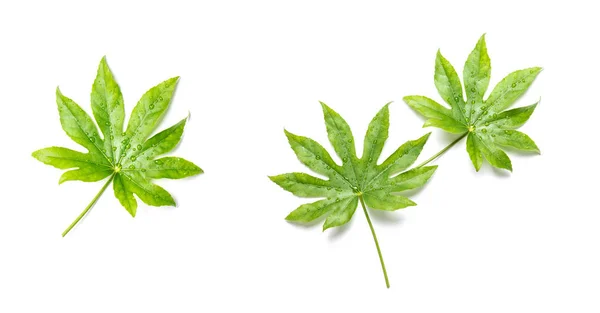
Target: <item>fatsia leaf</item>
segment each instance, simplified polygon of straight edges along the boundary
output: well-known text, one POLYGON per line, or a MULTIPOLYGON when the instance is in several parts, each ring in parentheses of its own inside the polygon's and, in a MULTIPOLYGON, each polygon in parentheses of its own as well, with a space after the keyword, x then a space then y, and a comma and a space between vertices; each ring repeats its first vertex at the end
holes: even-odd
POLYGON ((147 91, 134 108, 125 132, 124 127, 125 113, 122 93, 105 59, 102 58, 92 87, 91 104, 93 115, 98 127, 94 123, 91 117, 76 103, 65 96, 57 89, 56 94, 61 126, 71 139, 86 149, 87 153, 80 152, 60 147, 50 147, 33 152, 32 156, 44 163, 60 169, 69 169, 60 178, 59 183, 71 180, 93 182, 108 178, 103 188, 83 212, 64 232, 64 237, 89 210, 112 181, 115 196, 129 213, 135 218, 137 207, 137 203, 134 194, 146 204, 154 206, 175 205, 173 197, 165 190, 151 181, 160 178, 178 179, 199 174, 203 171, 192 162, 176 157, 157 157, 169 152, 178 144, 181 139, 187 118, 149 138, 168 108, 177 85, 178 77, 168 79, 147 91))
POLYGON ((458 75, 453 66, 438 51, 435 64, 434 83, 441 97, 451 108, 446 107, 429 98, 422 96, 408 96, 403 99, 411 108, 426 118, 424 127, 429 126, 437 127, 454 134, 463 134, 460 138, 467 137, 467 150, 475 169, 479 171, 484 157, 493 167, 506 169, 512 171, 512 163, 501 147, 510 147, 521 150, 539 153, 539 148, 526 134, 513 130, 525 124, 538 104, 506 110, 524 94, 540 72, 542 68, 534 67, 512 72, 498 83, 491 92, 488 98, 484 99, 489 83, 491 75, 491 64, 487 49, 484 34, 479 40, 473 50, 468 57, 463 70, 463 76, 465 95, 458 75))
POLYGON ((373 227, 366 208, 388 211, 393 211, 417 204, 398 193, 403 191, 422 187, 436 171, 436 166, 419 167, 407 170, 416 160, 428 139, 429 134, 415 140, 409 141, 401 146, 385 160, 379 163, 380 156, 388 136, 389 122, 389 104, 385 105, 371 121, 365 136, 362 157, 357 157, 353 135, 349 126, 341 116, 325 104, 321 102, 329 141, 342 162, 341 166, 337 164, 326 150, 314 140, 284 131, 289 143, 299 160, 310 169, 319 174, 326 176, 326 180, 303 173, 289 173, 269 177, 277 185, 299 197, 323 198, 314 202, 301 205, 286 217, 288 221, 307 223, 326 215, 322 230, 346 224, 352 217, 360 201, 372 231, 380 257, 386 283, 389 287, 387 276, 373 227))

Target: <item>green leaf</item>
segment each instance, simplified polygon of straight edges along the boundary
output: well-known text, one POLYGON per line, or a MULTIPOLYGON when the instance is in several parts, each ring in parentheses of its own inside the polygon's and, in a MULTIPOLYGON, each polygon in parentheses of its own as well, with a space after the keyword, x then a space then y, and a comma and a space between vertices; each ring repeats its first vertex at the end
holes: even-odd
POLYGON ((467 150, 470 158, 476 170, 480 169, 484 158, 494 167, 512 170, 511 161, 502 148, 507 146, 524 151, 540 152, 534 141, 525 134, 513 130, 523 125, 528 120, 535 109, 538 103, 530 106, 506 110, 524 94, 540 72, 542 68, 534 67, 516 71, 508 75, 497 84, 485 100, 485 94, 488 88, 491 75, 491 64, 487 49, 484 35, 480 38, 475 47, 469 55, 464 66, 463 77, 466 94, 466 102, 463 97, 461 83, 453 66, 438 52, 436 59, 434 83, 442 99, 452 107, 449 109, 424 96, 408 96, 403 99, 412 109, 426 118, 424 127, 431 126, 440 128, 450 133, 467 135, 467 150))
POLYGON ((189 161, 176 157, 155 158, 172 150, 180 142, 187 118, 146 140, 156 128, 168 108, 178 81, 178 77, 169 79, 152 88, 144 94, 134 109, 128 123, 127 130, 123 131, 125 115, 122 93, 105 59, 102 57, 92 89, 91 98, 92 111, 100 132, 90 116, 76 103, 62 94, 58 88, 56 94, 61 124, 64 130, 71 139, 86 149, 87 154, 61 147, 50 147, 33 152, 32 156, 44 163, 60 169, 70 169, 61 176, 59 183, 70 180, 78 180, 88 182, 98 181, 109 177, 105 185, 84 211, 63 234, 63 237, 86 214, 106 188, 112 181, 115 196, 123 206, 134 217, 138 206, 134 194, 146 204, 154 206, 175 206, 175 201, 167 191, 152 182, 152 179, 163 178, 177 179, 196 175, 202 173, 201 169, 189 161))
POLYGON ((326 176, 326 180, 303 173, 291 173, 268 177, 277 185, 299 197, 324 198, 317 201, 301 205, 287 216, 285 220, 302 223, 311 222, 323 216, 327 216, 323 225, 323 230, 343 225, 350 221, 360 201, 376 243, 385 277, 389 287, 387 276, 373 227, 365 203, 372 209, 391 211, 417 204, 397 192, 422 187, 435 172, 436 166, 416 168, 405 172, 416 160, 428 139, 429 134, 415 140, 409 141, 402 145, 382 163, 378 164, 389 131, 389 104, 385 105, 371 121, 364 138, 363 154, 360 158, 356 155, 354 139, 350 127, 340 115, 325 104, 321 102, 329 140, 343 164, 338 165, 324 148, 314 140, 284 131, 291 147, 300 161, 310 169, 319 174, 326 176))

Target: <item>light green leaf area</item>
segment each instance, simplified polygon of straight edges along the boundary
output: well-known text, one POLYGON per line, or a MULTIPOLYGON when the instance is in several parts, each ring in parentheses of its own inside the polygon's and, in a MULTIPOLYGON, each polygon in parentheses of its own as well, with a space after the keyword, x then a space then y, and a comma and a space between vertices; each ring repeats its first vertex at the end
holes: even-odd
POLYGON ((61 125, 64 130, 71 139, 86 149, 86 153, 60 147, 50 147, 33 152, 33 156, 41 162, 67 171, 62 174, 59 183, 72 180, 88 182, 98 181, 108 177, 107 186, 112 180, 115 196, 132 216, 136 215, 137 203, 134 194, 146 204, 154 206, 175 205, 173 198, 167 191, 152 182, 153 178, 166 178, 177 179, 199 174, 203 171, 191 162, 175 157, 158 157, 174 149, 181 139, 187 118, 172 126, 150 137, 167 110, 177 84, 178 77, 171 78, 148 90, 142 97, 134 108, 125 131, 124 128, 125 113, 123 99, 120 88, 107 64, 106 59, 102 57, 91 93, 91 104, 94 120, 76 103, 64 95, 57 89, 56 96, 61 125))
POLYGON ((364 147, 361 158, 357 157, 354 140, 350 127, 342 117, 322 102, 323 110, 328 137, 336 153, 342 161, 341 165, 337 164, 323 146, 312 139, 285 132, 291 147, 301 162, 313 171, 327 177, 327 181, 304 173, 289 173, 270 177, 270 179, 284 189, 299 197, 324 198, 315 202, 303 204, 285 218, 290 221, 301 222, 309 222, 326 215, 323 230, 346 224, 352 217, 358 205, 359 199, 363 199, 367 206, 373 209, 392 211, 417 204, 398 192, 418 188, 424 185, 436 170, 436 166, 422 167, 406 171, 416 160, 428 138, 429 134, 401 145, 394 153, 382 162, 378 162, 388 136, 389 120, 388 104, 384 106, 371 121, 364 139, 364 147))
POLYGON ((436 59, 434 81, 439 94, 449 107, 444 106, 429 98, 422 96, 408 96, 403 99, 411 108, 426 118, 424 126, 432 126, 440 128, 450 133, 467 135, 467 150, 475 169, 479 171, 484 157, 493 167, 506 169, 512 171, 511 160, 502 148, 511 147, 515 149, 539 153, 538 147, 530 137, 523 133, 515 130, 526 122, 536 108, 537 103, 529 106, 506 110, 512 105, 525 93, 542 69, 538 67, 534 67, 516 71, 509 74, 498 83, 491 92, 487 99, 483 99, 489 84, 491 73, 491 64, 486 45, 485 36, 482 36, 469 56, 464 66, 463 73, 464 90, 457 72, 447 59, 438 51, 436 59))

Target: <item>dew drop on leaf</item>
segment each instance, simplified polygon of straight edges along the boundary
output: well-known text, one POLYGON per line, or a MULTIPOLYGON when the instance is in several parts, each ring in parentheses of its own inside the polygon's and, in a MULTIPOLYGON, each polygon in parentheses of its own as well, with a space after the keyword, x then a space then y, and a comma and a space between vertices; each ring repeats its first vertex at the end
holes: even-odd
POLYGON ((135 161, 136 160, 136 156, 131 156, 130 159, 131 161, 135 161))
POLYGON ((144 169, 141 169, 142 172, 146 172, 148 170, 144 169))
POLYGON ((162 161, 160 160, 155 160, 154 163, 158 165, 161 165, 162 163, 162 161))
POLYGON ((142 145, 140 144, 138 144, 137 147, 138 150, 141 150, 142 149, 142 145))
POLYGON ((150 109, 154 109, 155 105, 154 104, 150 104, 149 107, 150 109))
POLYGON ((515 83, 514 83, 510 86, 513 88, 515 88, 517 84, 515 83))
POLYGON ((93 137, 91 137, 89 138, 92 143, 96 142, 95 141, 95 138, 93 137))
POLYGON ((131 169, 135 169, 135 166, 133 164, 128 167, 131 169))
POLYGON ((475 87, 472 87, 471 90, 471 92, 475 92, 476 91, 475 87))
POLYGON ((487 133, 487 129, 485 128, 484 127, 481 131, 483 132, 481 133, 487 133))

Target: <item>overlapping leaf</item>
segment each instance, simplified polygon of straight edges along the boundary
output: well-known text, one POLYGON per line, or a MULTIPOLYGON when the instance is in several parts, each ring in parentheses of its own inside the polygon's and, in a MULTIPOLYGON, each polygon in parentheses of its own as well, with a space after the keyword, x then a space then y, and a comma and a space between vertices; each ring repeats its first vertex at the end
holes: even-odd
POLYGON ((173 197, 165 190, 151 181, 157 178, 167 178, 176 179, 195 175, 202 173, 201 169, 189 161, 176 157, 159 157, 175 148, 180 141, 187 119, 182 120, 173 126, 160 132, 148 139, 164 115, 169 105, 179 77, 171 78, 148 90, 142 97, 132 111, 126 130, 123 129, 125 117, 123 98, 120 88, 103 57, 100 63, 91 94, 91 105, 96 125, 88 114, 72 100, 63 95, 58 88, 56 92, 57 102, 62 127, 71 139, 86 149, 86 153, 60 147, 45 148, 34 152, 33 156, 42 162, 60 169, 67 169, 60 178, 59 183, 71 180, 90 182, 98 181, 109 177, 107 184, 112 180, 115 196, 132 216, 136 215, 137 203, 134 194, 145 203, 152 206, 175 205, 173 197))
POLYGON ((491 65, 486 46, 485 37, 482 36, 466 61, 463 71, 463 78, 466 94, 466 100, 463 94, 463 88, 458 75, 453 66, 438 51, 435 66, 435 85, 441 97, 451 108, 446 107, 429 98, 422 96, 408 96, 403 99, 413 109, 427 118, 424 125, 437 127, 451 133, 467 135, 467 151, 476 170, 480 169, 484 157, 494 167, 512 170, 511 161, 501 147, 510 147, 526 151, 540 152, 538 147, 530 137, 516 129, 526 123, 538 104, 507 110, 516 100, 524 94, 540 72, 542 68, 534 67, 516 71, 511 73, 499 82, 493 89, 488 98, 484 100, 484 96, 489 84, 491 72, 491 65))
POLYGON ((384 161, 378 164, 379 158, 388 135, 389 121, 388 105, 383 107, 370 123, 364 139, 364 148, 361 158, 357 157, 353 136, 349 126, 341 116, 326 105, 321 102, 329 140, 342 161, 342 165, 338 165, 321 145, 312 139, 285 132, 291 147, 301 162, 316 173, 326 176, 328 181, 303 173, 290 173, 269 177, 273 182, 297 196, 323 199, 302 205, 288 215, 287 220, 298 222, 309 222, 327 214, 322 230, 345 224, 351 219, 357 207, 360 197, 372 209, 391 211, 415 205, 413 201, 397 193, 423 186, 433 174, 437 167, 433 166, 423 167, 405 171, 415 162, 428 138, 428 134, 416 140, 406 142, 384 161))

